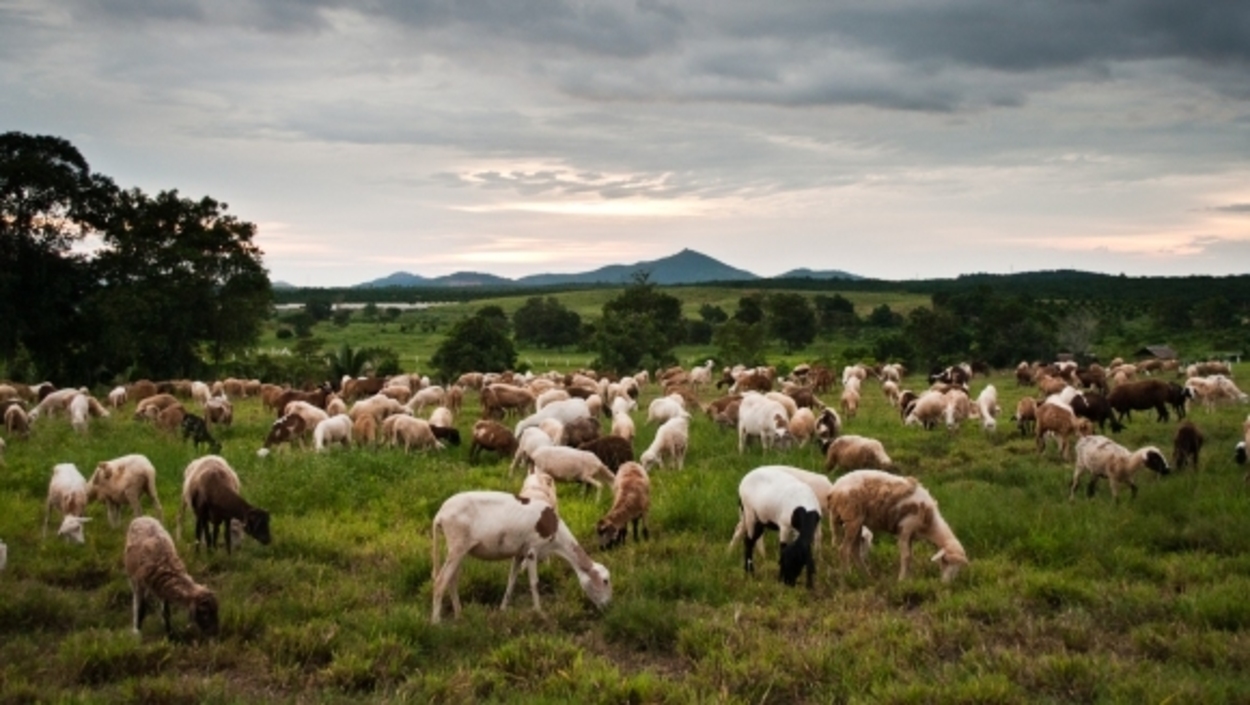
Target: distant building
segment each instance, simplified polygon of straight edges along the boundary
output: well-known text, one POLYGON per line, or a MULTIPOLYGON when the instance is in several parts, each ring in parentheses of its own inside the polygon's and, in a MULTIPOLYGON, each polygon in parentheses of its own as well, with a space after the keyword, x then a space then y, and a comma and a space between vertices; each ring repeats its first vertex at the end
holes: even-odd
POLYGON ((1178 354, 1174 349, 1166 345, 1148 345, 1138 350, 1134 355, 1139 359, 1144 359, 1151 358, 1161 360, 1169 360, 1178 359, 1178 354))

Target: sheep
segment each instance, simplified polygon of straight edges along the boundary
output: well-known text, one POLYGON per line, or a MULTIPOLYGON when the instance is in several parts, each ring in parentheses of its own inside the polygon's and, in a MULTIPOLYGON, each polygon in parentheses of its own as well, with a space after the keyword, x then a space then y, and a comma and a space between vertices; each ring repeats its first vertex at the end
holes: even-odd
POLYGON ((816 417, 810 408, 804 407, 798 409, 788 422, 788 431, 790 436, 797 441, 800 447, 805 447, 816 433, 816 417))
POLYGON ((271 541, 269 513, 250 504, 239 495, 238 476, 221 456, 210 455, 192 462, 184 473, 183 504, 191 506, 196 518, 196 535, 197 546, 201 541, 211 550, 215 549, 221 524, 230 521, 224 537, 228 555, 232 550, 232 521, 241 522, 245 533, 264 545, 268 545, 271 541))
POLYGON ((287 404, 284 415, 288 415, 294 413, 300 415, 304 420, 306 429, 313 431, 320 422, 329 418, 329 414, 324 409, 306 401, 298 400, 294 400, 287 404))
POLYGON ((558 511, 558 499, 556 489, 556 480, 544 472, 536 471, 527 474, 516 496, 544 502, 550 505, 554 510, 558 511))
MULTIPOLYGON (((744 570, 753 574, 755 545, 768 527, 777 527, 780 537, 779 577, 786 585, 795 586, 800 573, 806 571, 807 588, 812 588, 814 584, 815 562, 813 554, 813 543, 821 521, 821 505, 811 487, 777 466, 761 466, 747 473, 739 483, 739 526, 744 545, 744 570)), ((739 535, 736 530, 734 540, 739 535)))
POLYGON ((615 474, 592 452, 561 446, 554 445, 537 449, 530 454, 533 470, 547 473, 558 481, 579 482, 588 488, 593 486, 596 491, 596 502, 601 495, 602 486, 600 479, 612 482, 615 474))
POLYGON ((1037 407, 1036 400, 1031 397, 1026 396, 1019 400, 1017 405, 1016 412, 1013 418, 1016 422, 1021 435, 1025 436, 1032 433, 1036 423, 1036 413, 1037 407))
POLYGON ((596 531, 601 549, 607 549, 624 543, 628 533, 628 525, 632 522, 634 542, 639 541, 639 523, 642 523, 642 537, 649 540, 649 530, 646 519, 650 508, 650 481, 646 470, 640 464, 631 461, 620 465, 613 483, 614 506, 596 523, 596 531))
POLYGON ((953 431, 957 430, 961 423, 973 415, 974 408, 965 389, 954 387, 943 394, 945 405, 943 412, 943 417, 948 430, 953 431))
POLYGON ((133 593, 132 610, 132 631, 138 635, 146 612, 146 600, 151 595, 163 601, 163 613, 167 637, 172 637, 170 606, 176 604, 189 609, 191 618, 205 635, 215 635, 218 630, 218 600, 213 591, 193 580, 187 572, 168 533, 157 520, 146 517, 139 517, 132 520, 127 531, 124 553, 124 564, 133 593))
POLYGON ((290 444, 294 441, 298 441, 301 448, 305 447, 305 436, 308 428, 303 417, 298 414, 293 413, 285 415, 273 422, 260 450, 258 450, 258 455, 264 456, 268 454, 271 447, 284 443, 290 444))
POLYGON ((87 501, 101 501, 106 505, 110 525, 117 526, 118 511, 123 502, 130 504, 134 517, 143 514, 140 499, 143 494, 149 495, 157 515, 164 515, 156 489, 156 470, 148 458, 140 454, 130 454, 99 463, 88 482, 87 501))
POLYGON ((1070 502, 1075 499, 1075 491, 1082 475, 1088 472, 1091 476, 1087 492, 1090 497, 1094 496, 1097 480, 1101 477, 1108 477, 1113 497, 1118 502, 1118 487, 1121 482, 1130 485, 1132 497, 1137 496, 1137 488, 1132 476, 1143 467, 1147 467, 1161 475, 1169 475, 1170 469, 1162 453, 1155 446, 1146 446, 1132 452, 1104 436, 1092 435, 1079 439, 1076 444, 1076 460, 1069 498, 1070 502))
POLYGON ((615 412, 612 417, 610 435, 622 438, 632 443, 633 440, 636 435, 636 427, 632 418, 628 412, 615 412))
POLYGON ((828 504, 829 510, 835 514, 837 524, 843 525, 842 560, 848 566, 853 556, 862 570, 868 572, 862 553, 857 549, 864 539, 861 529, 866 527, 875 533, 884 532, 897 534, 900 559, 899 581, 906 579, 910 568, 911 543, 915 536, 929 541, 939 549, 930 560, 939 563, 942 582, 951 582, 968 562, 965 550, 939 511, 938 503, 914 477, 901 477, 880 470, 863 469, 850 472, 835 480, 828 504))
POLYGON ((897 382, 888 380, 882 383, 882 391, 888 402, 892 407, 897 408, 899 407, 901 392, 897 382))
POLYGON ((177 398, 170 394, 160 393, 142 398, 137 403, 133 418, 137 421, 155 421, 158 415, 167 408, 180 404, 177 398))
POLYGON ((824 471, 831 472, 838 470, 867 469, 889 470, 893 468, 893 464, 882 443, 878 440, 857 435, 845 435, 830 441, 821 441, 821 448, 825 456, 824 471))
POLYGON ((73 463, 62 463, 54 465, 45 506, 45 513, 42 538, 46 539, 49 520, 53 507, 62 514, 62 523, 57 535, 79 544, 84 544, 83 525, 91 518, 83 516, 87 505, 87 491, 86 480, 73 463))
POLYGON ((1086 436, 1092 433, 1092 426, 1087 419, 1078 419, 1071 407, 1055 401, 1048 401, 1037 407, 1036 415, 1035 438, 1039 455, 1045 452, 1047 437, 1056 437, 1061 457, 1065 460, 1069 459, 1070 442, 1073 436, 1086 436))
POLYGON ((832 408, 825 408, 817 418, 816 431, 816 438, 821 441, 830 441, 840 435, 842 427, 840 416, 832 408))
POLYGON ((405 453, 413 448, 442 450, 446 447, 435 435, 427 420, 401 414, 388 417, 381 426, 382 434, 392 447, 402 445, 405 453))
POLYGON ((905 424, 909 426, 920 425, 927 430, 933 428, 939 420, 943 418, 945 414, 948 400, 942 392, 930 390, 920 395, 906 413, 905 424))
POLYGON ((671 463, 678 470, 682 470, 689 443, 689 420, 680 416, 669 420, 660 426, 650 446, 639 457, 639 463, 649 471, 655 468, 662 468, 671 463))
MULTIPOLYGON (((504 457, 511 457, 517 452, 518 442, 511 429, 492 419, 479 419, 472 428, 469 456, 470 462, 476 463, 480 458, 482 452, 488 451, 504 457)), ((534 432, 546 438, 539 430, 534 432)))
POLYGON ((359 448, 368 445, 375 448, 378 441, 378 423, 375 417, 369 414, 363 414, 352 423, 352 438, 359 448))
POLYGON ((993 384, 989 384, 979 394, 977 398, 977 408, 984 431, 992 431, 996 430, 996 419, 1000 412, 1000 408, 998 402, 997 391, 993 384))
POLYGON ((1241 391, 1228 377, 1221 375, 1213 375, 1206 377, 1195 377, 1188 380, 1185 386, 1190 389, 1192 398, 1200 399, 1208 413, 1214 410, 1215 406, 1218 402, 1227 400, 1245 403, 1250 397, 1241 391))
POLYGON ((444 403, 446 396, 445 390, 439 386, 431 386, 422 389, 416 392, 406 406, 415 414, 419 413, 428 405, 438 406, 444 403))
POLYGON ((739 441, 738 445, 739 453, 744 453, 748 439, 753 436, 759 436, 763 449, 768 450, 775 444, 784 444, 789 436, 788 426, 789 417, 784 407, 779 403, 758 394, 745 394, 739 409, 738 432, 739 441))
POLYGON ((680 417, 688 417, 689 413, 685 410, 684 401, 679 394, 656 398, 649 404, 646 424, 656 421, 662 424, 670 419, 680 417))
POLYGON ((74 395, 70 400, 67 405, 72 427, 79 433, 86 433, 90 417, 106 417, 110 414, 93 396, 80 393, 74 395))
POLYGON ((540 428, 533 427, 525 430, 517 440, 517 447, 509 468, 509 475, 519 466, 523 464, 532 466, 532 453, 537 449, 556 445, 556 441, 540 428))
POLYGON ((606 436, 584 442, 576 446, 578 449, 592 452, 611 470, 615 472, 624 464, 635 460, 632 443, 616 436, 606 436))
POLYGON ((1205 440, 1204 436, 1191 421, 1184 421, 1178 428, 1174 436, 1173 449, 1173 464, 1178 472, 1191 462, 1195 470, 1199 470, 1199 457, 1201 449, 1205 440))
POLYGON ((221 453, 221 445, 209 432, 205 419, 193 414, 185 414, 181 421, 182 436, 183 440, 191 439, 196 450, 202 444, 206 444, 212 453, 221 453))
MULTIPOLYGON (((480 398, 483 417, 501 419, 508 413, 514 411, 518 413, 535 408, 535 396, 527 389, 501 383, 493 383, 481 389, 480 398)), ((541 413, 536 408, 534 413, 541 413)))
POLYGON ((49 418, 56 416, 57 412, 66 411, 69 403, 76 395, 88 393, 86 389, 77 389, 67 388, 54 391, 43 397, 35 407, 31 409, 28 415, 30 422, 36 422, 42 414, 47 414, 49 418))
POLYGON ((519 439, 524 431, 530 427, 539 425, 549 418, 565 425, 576 418, 591 417, 588 407, 584 399, 576 398, 549 403, 541 410, 537 411, 518 422, 514 428, 514 434, 519 439))
POLYGON ((21 406, 15 404, 9 406, 4 412, 4 420, 6 431, 8 434, 28 439, 30 430, 30 422, 27 414, 21 406))
POLYGON ((329 445, 339 443, 345 448, 349 448, 352 440, 353 423, 350 417, 345 414, 339 414, 319 422, 314 429, 314 448, 317 453, 327 450, 329 445))
POLYGON ((840 402, 842 414, 848 419, 853 419, 858 411, 860 400, 860 393, 855 389, 847 388, 842 391, 840 402))
POLYGON ((354 403, 347 413, 353 422, 366 415, 374 417, 375 421, 380 424, 389 416, 397 414, 410 413, 401 403, 388 397, 377 395, 360 400, 354 403))
POLYGON ((550 504, 502 492, 468 491, 453 495, 442 504, 432 523, 431 550, 433 583, 433 600, 432 623, 440 623, 444 595, 449 591, 454 615, 457 619, 462 611, 457 587, 461 563, 468 555, 485 560, 511 560, 512 564, 501 608, 506 608, 510 600, 518 571, 523 565, 527 566, 534 609, 541 614, 537 580, 537 562, 550 555, 556 555, 568 562, 577 575, 583 591, 596 607, 603 609, 611 600, 610 573, 606 567, 591 560, 550 504), (447 546, 446 562, 440 566, 438 534, 444 534, 447 546))
POLYGON ((1107 421, 1110 421, 1113 432, 1119 432, 1124 428, 1116 418, 1110 405, 1104 396, 1091 392, 1082 392, 1074 395, 1070 401, 1070 405, 1077 416, 1088 420, 1092 423, 1097 423, 1100 431, 1104 429, 1107 421))
POLYGON ((233 405, 226 397, 216 396, 209 399, 204 406, 204 414, 205 420, 211 424, 226 426, 231 426, 233 422, 233 405))
POLYGON ((439 406, 434 409, 428 418, 429 423, 433 426, 450 427, 454 426, 454 414, 447 406, 439 406))
POLYGON ((1122 383, 1114 387, 1107 396, 1107 401, 1117 414, 1118 420, 1122 423, 1128 418, 1132 410, 1155 409, 1159 421, 1166 421, 1170 418, 1167 406, 1171 394, 1168 383, 1159 379, 1149 379, 1139 381, 1122 383))
POLYGON ((576 447, 582 444, 596 439, 601 436, 601 430, 597 417, 583 417, 570 421, 564 425, 560 439, 560 444, 571 447, 576 447))

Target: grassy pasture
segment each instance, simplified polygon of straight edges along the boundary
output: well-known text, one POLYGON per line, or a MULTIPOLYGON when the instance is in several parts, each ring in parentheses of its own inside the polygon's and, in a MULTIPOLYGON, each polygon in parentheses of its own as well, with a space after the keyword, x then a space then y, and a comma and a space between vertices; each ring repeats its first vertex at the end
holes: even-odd
MULTIPOLYGON (((600 614, 583 598, 571 569, 556 559, 539 569, 545 617, 532 612, 523 584, 510 610, 499 611, 507 564, 468 561, 461 576, 462 620, 430 625, 430 521, 443 499, 462 489, 517 489, 503 459, 469 465, 465 446, 434 455, 362 450, 255 455, 270 419, 255 399, 237 402, 235 427, 223 431, 224 455, 240 473, 246 498, 272 512, 274 542, 266 548, 249 541, 233 555, 193 551, 188 520, 180 548, 192 574, 219 593, 223 629, 219 639, 200 639, 182 611, 174 611, 175 638, 165 639, 159 617, 150 616, 139 639, 130 634, 130 591, 121 565, 124 527, 110 528, 101 507, 91 506, 86 547, 40 538, 42 505, 52 464, 72 461, 88 476, 97 461, 132 452, 145 452, 155 464, 166 526, 174 527, 183 469, 195 455, 190 446, 131 420, 129 407, 77 437, 63 419, 40 421, 30 441, 10 440, 0 476, 0 537, 9 545, 9 566, 0 576, 0 702, 70 701, 216 702, 377 700, 427 702, 987 702, 1246 702, 1250 690, 1250 491, 1231 457, 1247 408, 1235 406, 1190 413, 1208 439, 1201 470, 1162 478, 1139 474, 1140 496, 1113 504, 1104 481, 1093 499, 1066 500, 1072 471, 1051 446, 1043 456, 1005 420, 1023 391, 1006 375, 993 378, 1006 412, 996 436, 969 425, 954 435, 903 427, 873 383, 866 384, 862 410, 845 431, 880 438, 901 468, 929 487, 973 561, 952 585, 940 584, 928 544, 917 545, 913 578, 899 584, 894 538, 878 536, 870 577, 843 570, 824 538, 814 590, 787 588, 775 580, 776 537, 754 578, 743 574, 741 550, 726 549, 736 518, 736 483, 752 467, 779 462, 819 470, 822 459, 813 447, 764 454, 756 444, 739 456, 734 435, 696 414, 686 470, 653 472, 652 540, 604 553, 593 545, 593 524, 611 503, 561 485, 561 514, 592 555, 612 570, 614 602, 600 614)), ((1133 448, 1152 442, 1169 454, 1175 425, 1140 412, 1116 441, 1133 448)), ((654 388, 644 394, 636 449, 643 450, 655 431, 641 423, 654 388)), ((458 426, 466 436, 478 410, 471 394, 458 426)))

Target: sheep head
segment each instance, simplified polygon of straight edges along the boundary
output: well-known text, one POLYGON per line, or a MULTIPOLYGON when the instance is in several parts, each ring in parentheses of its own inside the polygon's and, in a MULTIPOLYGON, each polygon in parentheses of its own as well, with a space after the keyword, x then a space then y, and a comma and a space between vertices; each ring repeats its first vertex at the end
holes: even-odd
POLYGON ((601 610, 611 601, 612 593, 609 570, 600 563, 594 562, 588 570, 578 570, 577 574, 582 590, 595 606, 601 610))
POLYGON ((942 582, 947 583, 953 581, 963 567, 968 564, 968 560, 961 547, 957 550, 953 550, 949 551, 944 548, 935 553, 931 560, 939 565, 941 572, 941 578, 942 582))
POLYGON ((209 636, 215 636, 219 630, 219 607, 217 598, 212 591, 203 587, 195 596, 190 603, 190 617, 203 633, 209 636))
POLYGON ((62 524, 58 531, 58 535, 78 544, 84 544, 85 540, 83 529, 84 525, 91 520, 90 517, 83 517, 71 515, 66 515, 63 520, 62 524))

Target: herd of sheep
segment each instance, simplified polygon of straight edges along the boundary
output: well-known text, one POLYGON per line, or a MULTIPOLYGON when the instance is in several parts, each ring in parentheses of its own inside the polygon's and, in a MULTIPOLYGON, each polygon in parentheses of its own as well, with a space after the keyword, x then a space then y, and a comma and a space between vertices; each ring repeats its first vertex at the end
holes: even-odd
MULTIPOLYGON (((465 557, 512 561, 503 603, 510 602, 518 571, 526 568, 535 609, 540 609, 536 563, 553 554, 571 565, 588 600, 602 608, 612 599, 609 568, 591 559, 559 514, 557 482, 612 489, 613 502, 594 528, 601 551, 621 544, 632 529, 635 541, 648 537, 652 471, 684 469, 694 411, 736 431, 739 454, 756 440, 768 456, 814 442, 820 445, 827 475, 781 464, 764 465, 745 474, 739 486, 739 522, 732 541, 742 540, 745 570, 752 573, 766 528, 780 533, 779 578, 792 586, 804 572, 811 586, 822 520, 827 517, 832 541, 844 564, 863 567, 876 533, 896 534, 900 559, 899 580, 909 576, 912 540, 933 543, 942 580, 953 580, 969 557, 938 509, 938 503, 914 477, 899 476, 881 440, 841 432, 858 415, 867 379, 875 378, 902 425, 955 430, 973 420, 987 433, 997 433, 1000 405, 992 383, 971 394, 972 371, 966 364, 935 371, 920 393, 903 390, 903 367, 852 365, 843 370, 837 409, 819 401, 839 381, 824 367, 801 365, 783 380, 770 368, 726 368, 717 384, 727 392, 704 404, 699 395, 713 386, 712 362, 686 370, 675 368, 616 379, 587 372, 564 374, 468 373, 444 389, 417 375, 349 379, 304 392, 243 380, 157 385, 146 381, 111 391, 107 404, 114 412, 134 402, 133 419, 166 429, 212 451, 186 466, 176 526, 179 542, 186 509, 195 516, 195 541, 214 549, 223 525, 227 553, 246 535, 269 544, 269 514, 243 499, 239 477, 222 456, 210 429, 233 423, 233 401, 257 396, 276 417, 257 454, 263 456, 285 444, 327 453, 334 446, 390 445, 405 450, 439 450, 462 443, 455 421, 466 393, 478 393, 482 415, 471 426, 469 460, 477 463, 486 452, 528 472, 517 492, 465 491, 446 499, 432 521, 433 621, 440 621, 445 596, 459 616, 458 577, 465 557), (651 444, 635 456, 639 392, 652 384, 660 388, 641 423, 658 426, 651 444)), ((1224 400, 1246 401, 1227 368, 1189 368, 1186 383, 1169 382, 1121 362, 1108 368, 1020 363, 1016 380, 1042 390, 1042 397, 1024 396, 1012 419, 1021 434, 1034 436, 1039 454, 1053 438, 1063 458, 1076 454, 1070 498, 1088 474, 1090 496, 1100 478, 1107 479, 1115 498, 1124 484, 1136 495, 1135 474, 1144 467, 1162 475, 1198 460, 1204 436, 1190 420, 1178 426, 1171 463, 1156 445, 1131 450, 1093 431, 1109 421, 1117 431, 1135 410, 1155 410, 1160 421, 1184 412, 1191 399, 1209 408, 1224 400)), ((133 592, 133 628, 138 633, 151 597, 162 601, 167 632, 171 604, 189 610, 192 621, 208 634, 216 631, 218 603, 213 591, 191 579, 172 539, 158 520, 142 516, 145 496, 160 517, 155 468, 144 455, 132 454, 99 463, 88 480, 72 463, 54 464, 45 503, 44 536, 54 511, 62 517, 58 535, 83 544, 88 503, 102 502, 114 527, 124 506, 135 516, 126 534, 124 564, 133 592)), ((10 439, 27 437, 35 424, 64 413, 77 433, 88 433, 91 420, 111 413, 86 390, 0 384, 5 429, 10 439)), ((1248 418, 1235 458, 1244 464, 1250 431, 1248 418)), ((7 561, 7 547, 0 541, 0 570, 7 561)))

